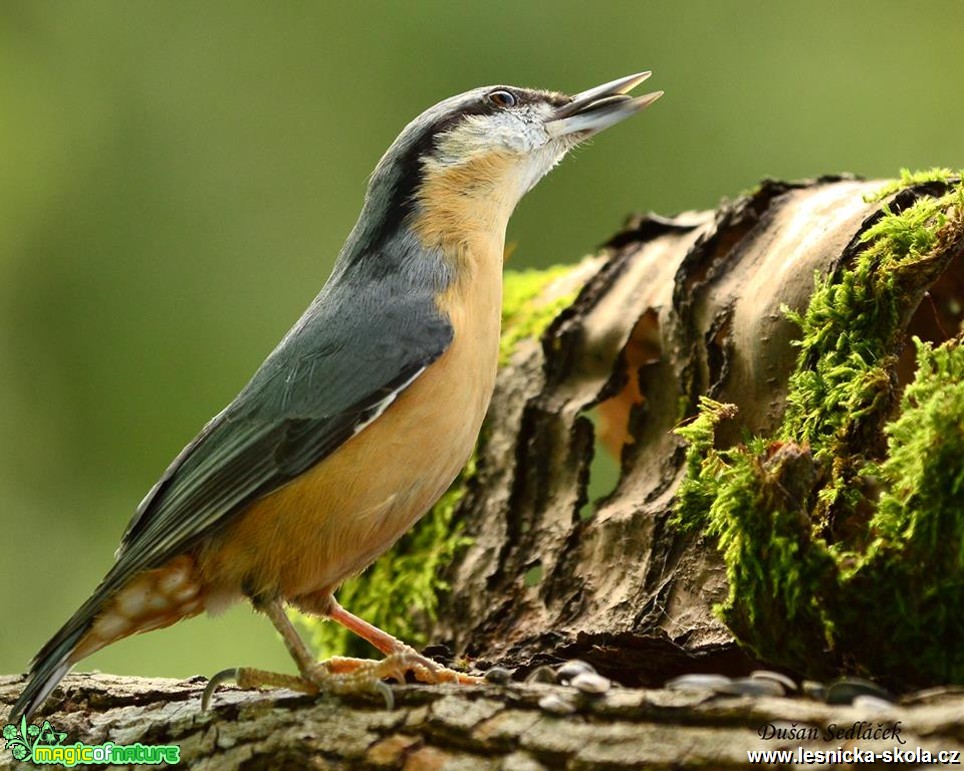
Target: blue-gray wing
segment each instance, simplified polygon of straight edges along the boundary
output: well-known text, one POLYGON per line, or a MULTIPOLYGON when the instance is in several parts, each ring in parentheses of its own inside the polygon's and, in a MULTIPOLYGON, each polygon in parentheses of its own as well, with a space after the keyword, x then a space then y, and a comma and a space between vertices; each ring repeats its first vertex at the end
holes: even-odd
POLYGON ((123 565, 133 572, 161 563, 190 547, 214 529, 224 525, 248 503, 287 483, 326 457, 382 410, 444 352, 453 338, 450 324, 437 310, 432 291, 385 297, 375 291, 351 293, 323 292, 232 404, 213 420, 179 456, 141 504, 122 540, 115 569, 123 565))
POLYGON ((442 259, 403 240, 366 250, 359 244, 377 241, 355 230, 326 287, 238 396, 181 453, 142 502, 123 537, 114 565, 92 595, 44 646, 31 663, 30 679, 14 706, 14 714, 32 714, 71 666, 70 656, 106 600, 138 572, 161 565, 227 524, 250 502, 277 489, 326 457, 374 418, 449 347, 454 333, 448 319, 437 309, 436 295, 446 287, 449 275, 442 259))

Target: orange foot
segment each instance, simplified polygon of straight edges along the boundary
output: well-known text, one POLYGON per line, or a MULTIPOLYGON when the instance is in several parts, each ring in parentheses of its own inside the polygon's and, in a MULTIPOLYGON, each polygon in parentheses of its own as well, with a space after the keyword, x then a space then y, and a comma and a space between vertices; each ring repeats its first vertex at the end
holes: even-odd
POLYGON ((430 684, 450 683, 465 684, 480 684, 484 679, 443 667, 412 649, 391 653, 382 660, 336 657, 316 663, 299 676, 271 672, 247 667, 226 669, 213 676, 209 681, 202 696, 202 710, 207 710, 218 685, 232 679, 243 689, 279 687, 310 694, 325 693, 344 695, 356 693, 377 692, 382 695, 389 710, 394 708, 393 692, 384 679, 389 678, 404 684, 407 673, 411 672, 418 681, 430 684))

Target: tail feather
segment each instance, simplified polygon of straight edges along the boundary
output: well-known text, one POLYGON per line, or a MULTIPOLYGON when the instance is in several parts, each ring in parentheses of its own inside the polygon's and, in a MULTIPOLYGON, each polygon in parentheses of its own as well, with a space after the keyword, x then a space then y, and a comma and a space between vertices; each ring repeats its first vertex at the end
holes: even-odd
POLYGON ((51 640, 43 650, 52 649, 46 655, 38 654, 31 666, 28 683, 12 708, 8 722, 18 722, 21 714, 29 721, 36 710, 40 707, 57 685, 73 666, 70 657, 85 630, 80 629, 62 639, 60 633, 51 640))
POLYGON ((41 649, 31 661, 27 684, 11 711, 8 722, 18 722, 21 714, 29 720, 76 662, 72 656, 109 596, 108 583, 105 579, 94 593, 41 649))

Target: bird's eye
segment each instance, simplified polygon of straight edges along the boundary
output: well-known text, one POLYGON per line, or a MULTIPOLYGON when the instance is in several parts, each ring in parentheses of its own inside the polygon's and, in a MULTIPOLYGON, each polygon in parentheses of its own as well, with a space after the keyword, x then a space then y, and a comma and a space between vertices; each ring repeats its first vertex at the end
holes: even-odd
POLYGON ((507 108, 513 107, 517 102, 515 95, 508 91, 499 89, 488 94, 489 101, 498 107, 507 108))

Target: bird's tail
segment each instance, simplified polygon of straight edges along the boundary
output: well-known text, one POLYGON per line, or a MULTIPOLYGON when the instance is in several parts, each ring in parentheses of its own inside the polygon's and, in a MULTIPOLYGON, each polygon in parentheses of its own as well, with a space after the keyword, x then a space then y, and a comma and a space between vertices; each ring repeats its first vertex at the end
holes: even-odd
POLYGON ((43 647, 31 661, 27 684, 11 710, 8 722, 18 723, 21 715, 29 721, 34 713, 78 660, 74 655, 97 614, 102 601, 98 596, 99 592, 95 593, 43 647))
POLYGON ((160 628, 198 614, 205 606, 200 584, 193 577, 193 558, 182 554, 157 568, 138 572, 126 564, 117 563, 89 598, 44 646, 31 662, 27 685, 13 707, 10 722, 17 722, 22 715, 29 719, 75 663, 115 641, 136 633, 160 628))

